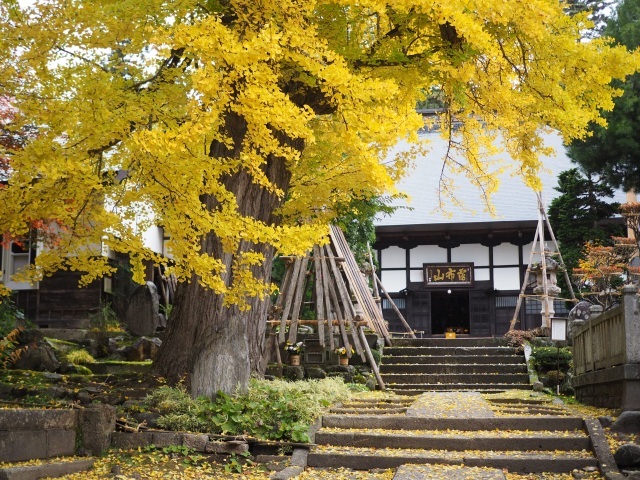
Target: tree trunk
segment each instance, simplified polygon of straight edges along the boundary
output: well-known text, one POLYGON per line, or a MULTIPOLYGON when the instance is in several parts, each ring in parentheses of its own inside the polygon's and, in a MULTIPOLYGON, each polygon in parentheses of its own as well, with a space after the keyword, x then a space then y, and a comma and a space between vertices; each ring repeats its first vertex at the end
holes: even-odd
MULTIPOLYGON (((193 396, 203 395, 214 397, 218 391, 229 393, 246 389, 251 374, 262 375, 266 365, 263 357, 267 314, 270 301, 268 296, 261 300, 254 297, 247 299, 251 309, 242 312, 237 306, 223 306, 224 296, 201 286, 195 276, 188 282, 182 283, 178 286, 164 344, 156 361, 156 370, 172 384, 185 378, 193 396)), ((240 214, 263 222, 270 225, 277 225, 279 220, 273 213, 283 200, 252 182, 251 176, 244 170, 223 179, 226 189, 235 194, 240 214)), ((223 261, 227 271, 222 277, 226 285, 231 285, 234 277, 233 264, 234 257, 248 251, 256 251, 262 253, 265 259, 262 265, 253 267, 252 272, 255 278, 266 282, 270 281, 274 251, 270 245, 241 241, 237 251, 232 253, 224 251, 216 232, 211 232, 202 242, 202 251, 223 261)), ((235 157, 239 152, 246 127, 242 118, 230 114, 227 119, 226 127, 235 140, 236 149, 229 150, 221 144, 212 144, 212 156, 220 158, 235 157)), ((270 181, 284 191, 288 190, 290 175, 283 160, 269 156, 262 170, 270 181)), ((219 206, 212 196, 203 196, 203 202, 211 211, 219 206)), ((301 142, 284 138, 276 132, 275 136, 296 148, 302 149, 301 142)))
MULTIPOLYGON (((181 283, 178 288, 165 341, 156 362, 156 368, 172 385, 184 379, 193 396, 203 395, 213 397, 219 391, 226 393, 234 393, 236 389, 245 390, 251 375, 263 375, 265 366, 263 354, 267 312, 270 299, 260 300, 254 297, 251 301, 251 310, 241 312, 237 306, 226 307, 222 305, 223 296, 203 287, 194 278, 188 283, 181 283)), ((270 270, 272 254, 264 265, 264 270, 270 270)))

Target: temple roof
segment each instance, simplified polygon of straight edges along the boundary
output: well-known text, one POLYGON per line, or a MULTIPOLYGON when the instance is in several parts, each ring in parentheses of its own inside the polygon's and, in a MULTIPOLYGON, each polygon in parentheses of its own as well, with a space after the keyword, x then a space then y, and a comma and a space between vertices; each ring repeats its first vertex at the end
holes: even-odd
MULTIPOLYGON (((449 229, 455 224, 464 224, 464 228, 469 229, 475 223, 492 222, 494 229, 503 222, 509 222, 504 225, 533 221, 537 222, 537 201, 535 192, 527 186, 514 168, 499 175, 500 187, 492 197, 492 203, 495 209, 495 216, 491 216, 484 207, 482 193, 461 175, 455 178, 455 199, 465 207, 456 206, 449 202, 446 207, 450 217, 438 209, 437 189, 447 145, 445 141, 436 133, 425 132, 420 135, 420 139, 429 141, 431 147, 429 153, 416 159, 415 166, 397 186, 400 191, 409 195, 410 199, 398 201, 394 204, 412 207, 412 210, 404 208, 399 209, 391 215, 378 218, 375 223, 379 230, 387 230, 393 226, 417 226, 424 228, 428 225, 430 229, 449 229)), ((559 173, 576 167, 567 156, 560 136, 556 134, 548 134, 544 136, 546 145, 555 148, 555 154, 541 159, 545 169, 540 174, 543 187, 541 196, 546 206, 560 193, 555 190, 559 173)), ((609 201, 626 202, 625 195, 622 191, 617 191, 615 197, 609 201)), ((507 165, 516 166, 505 152, 499 156, 505 160, 507 165)), ((402 151, 408 148, 408 143, 399 143, 394 152, 402 151)))

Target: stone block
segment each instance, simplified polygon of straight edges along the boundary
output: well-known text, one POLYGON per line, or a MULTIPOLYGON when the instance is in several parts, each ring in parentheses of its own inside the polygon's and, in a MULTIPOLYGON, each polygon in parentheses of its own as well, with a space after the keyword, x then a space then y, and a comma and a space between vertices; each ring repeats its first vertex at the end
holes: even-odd
POLYGON ((597 418, 603 428, 607 428, 611 426, 612 425, 614 420, 611 416, 600 416, 597 418))
POLYGON ((62 456, 71 456, 75 454, 76 448, 76 430, 65 430, 55 429, 55 430, 46 430, 47 438, 47 458, 62 456))
POLYGON ((53 478, 60 477, 88 470, 92 467, 95 461, 94 459, 83 459, 69 462, 62 462, 50 463, 41 465, 8 467, 0 469, 0 480, 31 480, 39 478, 53 478))
POLYGON ((291 465, 306 468, 307 464, 307 460, 309 452, 309 450, 304 448, 294 448, 291 458, 291 465))
POLYGON ((205 448, 209 438, 207 434, 183 434, 183 445, 196 451, 201 452, 205 452, 205 448))
POLYGON ((127 449, 135 449, 139 447, 144 447, 149 446, 152 442, 152 432, 113 432, 111 439, 111 445, 116 448, 127 449))
POLYGON ((616 451, 614 455, 614 459, 616 463, 619 467, 640 467, 640 445, 629 443, 620 446, 616 451))
POLYGON ((289 466, 282 470, 271 474, 270 479, 275 480, 288 480, 301 474, 304 470, 304 468, 297 466, 289 466))
POLYGON ((210 441, 206 443, 205 450, 207 453, 226 454, 241 454, 245 453, 249 451, 249 447, 247 443, 217 442, 212 442, 210 441))
POLYGON ((172 446, 178 446, 183 445, 183 434, 172 432, 153 432, 152 437, 152 443, 157 447, 162 448, 172 446))
POLYGON ((505 480, 505 476, 502 470, 494 468, 468 467, 464 466, 449 466, 444 470, 436 465, 402 465, 397 470, 392 480, 415 480, 431 478, 438 478, 446 476, 447 479, 454 480, 464 480, 468 479, 481 480, 505 480))
POLYGON ((111 445, 111 436, 115 429, 116 415, 116 410, 114 406, 103 404, 92 404, 80 411, 78 420, 79 426, 82 436, 82 444, 85 449, 90 451, 93 455, 99 455, 107 450, 111 445))
POLYGON ((150 281, 145 284, 138 287, 133 293, 129 299, 125 317, 125 321, 130 332, 137 336, 152 336, 155 332, 158 326, 159 302, 159 297, 156 286, 150 281))
POLYGON ((23 351, 16 361, 12 364, 11 368, 22 370, 43 371, 54 372, 58 370, 61 365, 51 347, 43 343, 34 346, 30 346, 27 350, 23 351))
POLYGON ((27 430, 50 429, 75 429, 76 425, 76 412, 72 410, 46 410, 24 409, 9 409, 5 410, 0 410, 0 431, 7 430, 27 430))
POLYGON ((311 366, 307 365, 305 368, 305 374, 306 378, 315 379, 323 379, 327 377, 326 373, 321 367, 317 366, 311 366))
POLYGON ((625 433, 640 433, 640 411, 626 411, 621 414, 611 426, 611 430, 616 432, 625 433))
POLYGON ((304 379, 304 367, 300 366, 284 366, 283 376, 286 378, 292 380, 300 380, 304 379))
POLYGON ((47 458, 47 432, 44 430, 22 430, 18 431, 4 431, 0 432, 0 461, 5 462, 16 462, 36 459, 47 458))

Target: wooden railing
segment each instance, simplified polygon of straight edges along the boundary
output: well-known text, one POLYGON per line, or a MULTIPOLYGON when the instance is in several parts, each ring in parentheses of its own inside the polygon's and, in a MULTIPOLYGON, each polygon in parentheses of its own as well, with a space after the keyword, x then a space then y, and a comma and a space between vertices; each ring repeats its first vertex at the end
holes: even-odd
POLYGON ((593 371, 631 363, 640 363, 640 355, 637 348, 638 336, 640 329, 640 317, 638 311, 638 300, 636 287, 626 286, 623 291, 622 302, 619 306, 607 311, 585 323, 574 327, 572 334, 573 338, 573 357, 575 374, 579 375, 593 371))

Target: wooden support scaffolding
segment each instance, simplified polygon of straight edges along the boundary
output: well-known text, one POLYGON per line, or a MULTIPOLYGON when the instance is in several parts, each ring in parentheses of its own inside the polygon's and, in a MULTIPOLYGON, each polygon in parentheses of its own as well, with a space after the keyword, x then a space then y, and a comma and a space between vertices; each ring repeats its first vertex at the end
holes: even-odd
MULTIPOLYGON (((286 342, 293 344, 297 342, 298 327, 308 325, 316 326, 320 345, 335 350, 337 346, 334 336, 338 335, 340 346, 344 346, 348 357, 352 356, 352 349, 366 362, 370 364, 374 373, 378 371, 364 334, 365 327, 371 329, 384 339, 387 345, 391 344, 388 330, 379 306, 373 297, 366 278, 362 274, 341 230, 337 227, 331 226, 330 243, 323 246, 315 245, 311 253, 303 257, 283 257, 286 262, 284 276, 279 294, 272 308, 271 320, 267 323, 273 327, 279 326, 277 337, 278 346, 286 342), (301 319, 302 307, 312 305, 315 311, 315 319, 301 319), (313 301, 308 302, 310 295, 313 301)), ((385 388, 378 372, 376 376, 381 388, 385 388)))
MULTIPOLYGON (((528 264, 519 296, 516 305, 515 311, 510 324, 509 331, 513 330, 518 320, 522 303, 525 297, 536 297, 542 302, 543 306, 542 317, 543 315, 543 322, 542 326, 550 327, 551 318, 549 308, 549 301, 558 297, 549 295, 549 289, 547 273, 547 257, 548 253, 545 250, 545 231, 548 231, 556 254, 559 258, 561 266, 565 264, 561 254, 558 243, 555 236, 547 215, 544 203, 540 192, 536 192, 538 208, 538 223, 533 241, 528 264), (540 255, 540 264, 542 272, 542 294, 525 295, 525 291, 529 283, 529 278, 531 274, 535 254, 540 255)), ((566 301, 578 302, 577 301, 567 270, 563 268, 564 279, 571 298, 566 301)))

